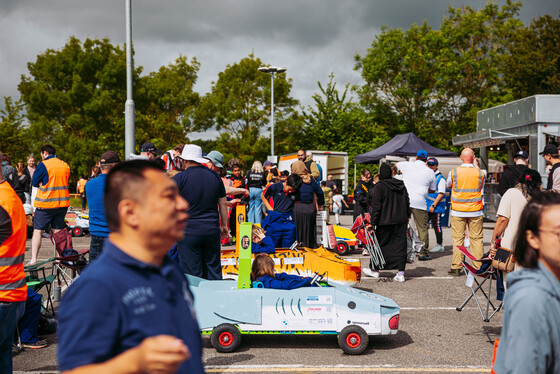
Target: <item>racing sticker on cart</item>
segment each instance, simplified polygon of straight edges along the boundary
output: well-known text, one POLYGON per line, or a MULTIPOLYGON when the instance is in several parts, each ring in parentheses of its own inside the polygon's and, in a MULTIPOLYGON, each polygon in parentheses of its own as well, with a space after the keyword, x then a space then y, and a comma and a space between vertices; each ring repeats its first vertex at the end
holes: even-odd
POLYGON ((284 265, 297 264, 304 264, 304 258, 302 257, 285 257, 287 258, 283 258, 283 263, 284 265))
POLYGON ((306 304, 311 305, 320 305, 318 304, 328 305, 333 303, 332 299, 332 295, 319 295, 311 296, 311 295, 306 297, 306 304))
POLYGON ((234 267, 237 263, 237 259, 235 258, 222 258, 221 261, 221 265, 224 266, 233 265, 234 267))

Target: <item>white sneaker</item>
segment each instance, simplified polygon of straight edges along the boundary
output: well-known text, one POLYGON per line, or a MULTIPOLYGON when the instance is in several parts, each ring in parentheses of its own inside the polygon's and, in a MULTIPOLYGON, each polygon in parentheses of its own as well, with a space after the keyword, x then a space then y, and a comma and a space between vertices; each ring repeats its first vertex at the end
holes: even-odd
POLYGON ((363 257, 364 256, 368 256, 369 255, 369 251, 366 249, 365 248, 362 252, 363 257))
POLYGON ((377 279, 379 278, 379 272, 372 270, 368 268, 362 268, 362 274, 363 274, 370 277, 377 279))
POLYGON ((439 244, 433 247, 433 248, 428 251, 431 253, 439 253, 444 252, 444 248, 443 245, 439 244))
POLYGON ((405 282, 405 278, 404 275, 397 274, 393 279, 394 281, 402 283, 403 282, 405 282))

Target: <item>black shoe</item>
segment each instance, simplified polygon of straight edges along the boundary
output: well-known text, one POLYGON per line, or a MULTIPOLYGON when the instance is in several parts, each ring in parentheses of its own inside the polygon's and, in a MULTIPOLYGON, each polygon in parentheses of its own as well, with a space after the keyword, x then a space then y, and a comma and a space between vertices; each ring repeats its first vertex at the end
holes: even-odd
POLYGON ((461 274, 461 269, 450 269, 448 272, 449 275, 456 276, 460 276, 461 274))
POLYGON ((37 342, 29 343, 22 343, 22 344, 24 348, 35 349, 39 349, 47 347, 47 343, 46 339, 42 339, 44 340, 38 340, 37 342))
POLYGON ((421 261, 425 261, 432 260, 432 259, 429 255, 425 254, 427 255, 422 255, 418 256, 418 260, 421 261))

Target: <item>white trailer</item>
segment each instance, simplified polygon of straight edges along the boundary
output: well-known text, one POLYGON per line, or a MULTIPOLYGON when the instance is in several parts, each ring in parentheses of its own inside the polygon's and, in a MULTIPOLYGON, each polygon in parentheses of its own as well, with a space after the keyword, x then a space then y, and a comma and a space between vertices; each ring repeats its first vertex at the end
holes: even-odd
MULTIPOLYGON (((333 175, 334 180, 340 180, 342 187, 342 195, 348 195, 348 154, 345 152, 335 152, 311 150, 306 152, 312 153, 314 161, 319 165, 320 165, 323 171, 323 180, 327 180, 327 175, 333 175)), ((283 155, 279 156, 278 169, 280 171, 286 170, 290 171, 293 162, 297 161, 297 153, 290 154, 283 155)))

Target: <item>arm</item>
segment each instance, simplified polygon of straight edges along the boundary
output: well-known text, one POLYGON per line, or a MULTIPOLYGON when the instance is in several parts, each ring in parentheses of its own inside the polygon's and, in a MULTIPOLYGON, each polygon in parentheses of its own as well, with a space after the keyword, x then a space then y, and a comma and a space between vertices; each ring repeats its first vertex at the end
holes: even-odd
POLYGON ((253 243, 252 253, 264 253, 271 254, 275 253, 275 248, 271 238, 267 236, 265 236, 259 244, 255 243, 253 243))
POLYGON ((225 186, 225 190, 227 195, 235 195, 242 194, 246 196, 249 196, 249 192, 247 189, 243 188, 236 188, 229 186, 225 186))
POLYGON ((265 196, 265 192, 264 191, 261 195, 261 199, 263 203, 267 210, 273 210, 273 208, 270 204, 268 200, 265 196))
POLYGON ((493 258, 496 252, 496 249, 494 248, 494 244, 496 240, 500 238, 503 234, 509 222, 509 218, 502 216, 498 215, 498 217, 493 233, 490 250, 489 257, 493 258))
POLYGON ((220 225, 221 237, 225 239, 225 238, 229 237, 227 225, 228 219, 228 215, 227 198, 225 197, 220 197, 218 203, 220 219, 220 225))
POLYGON ((45 185, 48 183, 49 176, 46 168, 43 163, 44 162, 40 162, 37 166, 34 174, 33 175, 32 186, 35 187, 39 187, 40 184, 45 185))
POLYGON ((265 288, 282 289, 289 290, 302 287, 310 286, 311 278, 307 277, 301 277, 293 275, 289 275, 285 273, 281 273, 272 278, 268 276, 264 276, 261 280, 265 288))
POLYGON ((431 213, 433 213, 435 209, 436 206, 440 203, 444 196, 444 193, 439 193, 434 202, 429 208, 428 211, 431 213))

